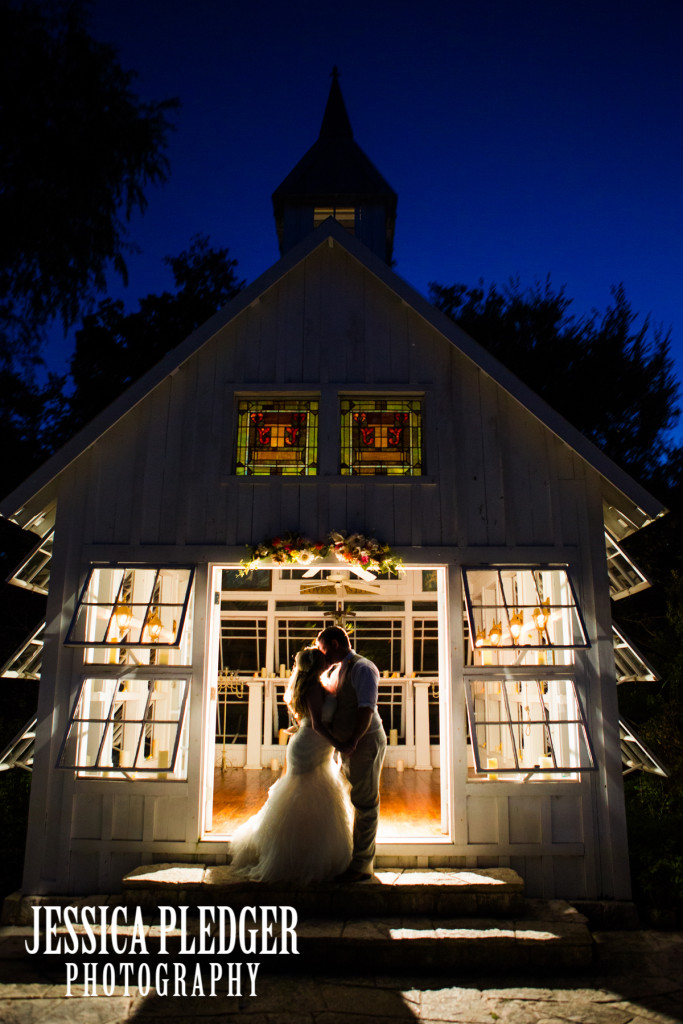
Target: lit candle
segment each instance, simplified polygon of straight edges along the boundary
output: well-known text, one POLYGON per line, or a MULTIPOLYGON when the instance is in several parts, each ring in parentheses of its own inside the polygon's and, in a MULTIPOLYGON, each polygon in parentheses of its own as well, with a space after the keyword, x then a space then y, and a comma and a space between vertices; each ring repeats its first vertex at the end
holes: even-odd
POLYGON ((285 664, 280 664, 279 669, 279 674, 282 679, 286 678, 286 668, 285 664))
POLYGON ((539 760, 539 767, 543 769, 550 769, 554 768, 552 756, 541 756, 539 760))
POLYGON ((487 768, 489 769, 488 778, 490 780, 498 780, 498 775, 492 769, 498 769, 498 758, 487 758, 487 768))
POLYGON ((278 758, 272 758, 270 764, 271 771, 275 772, 280 770, 280 762, 278 758))
POLYGON ((266 678, 267 676, 267 671, 266 667, 262 667, 261 670, 261 676, 262 678, 266 678))
POLYGON ((389 745, 398 745, 398 733, 397 729, 391 729, 389 737, 389 745))
POLYGON ((396 768, 397 772, 403 772, 404 770, 404 760, 400 759, 396 761, 396 768))

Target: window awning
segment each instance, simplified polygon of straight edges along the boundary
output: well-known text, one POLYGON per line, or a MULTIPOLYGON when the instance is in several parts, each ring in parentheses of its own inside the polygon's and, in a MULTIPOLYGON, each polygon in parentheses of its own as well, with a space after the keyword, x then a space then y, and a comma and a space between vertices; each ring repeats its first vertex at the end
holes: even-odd
POLYGON ((613 600, 620 600, 651 586, 651 582, 606 530, 605 537, 610 595, 613 600))
POLYGON ((628 639, 621 629, 612 623, 615 664, 618 684, 635 681, 646 682, 653 682, 658 680, 659 676, 633 643, 628 639))
POLYGON ((5 664, 0 667, 0 678, 40 679, 44 641, 43 640, 43 633, 46 621, 42 621, 31 633, 5 664))
POLYGON ((619 718, 619 725, 622 761, 625 767, 624 775, 636 770, 642 770, 668 778, 669 773, 661 762, 647 746, 639 739, 633 726, 624 718, 619 718))
POLYGON ((33 716, 0 755, 0 771, 6 771, 13 767, 21 767, 28 771, 32 770, 35 741, 35 732, 37 724, 37 717, 33 716))

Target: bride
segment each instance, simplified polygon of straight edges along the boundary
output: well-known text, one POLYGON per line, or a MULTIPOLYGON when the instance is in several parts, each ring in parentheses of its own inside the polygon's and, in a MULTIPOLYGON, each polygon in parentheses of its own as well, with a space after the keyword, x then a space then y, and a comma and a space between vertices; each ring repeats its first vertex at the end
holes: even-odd
POLYGON ((230 845, 232 871, 240 877, 263 882, 287 882, 303 885, 332 878, 345 870, 350 863, 352 850, 352 809, 348 795, 348 786, 337 763, 333 761, 334 741, 327 727, 334 712, 336 699, 324 689, 320 677, 326 666, 325 657, 317 647, 308 647, 297 653, 295 669, 284 698, 300 726, 288 743, 286 773, 270 787, 266 803, 256 814, 236 830, 230 845))

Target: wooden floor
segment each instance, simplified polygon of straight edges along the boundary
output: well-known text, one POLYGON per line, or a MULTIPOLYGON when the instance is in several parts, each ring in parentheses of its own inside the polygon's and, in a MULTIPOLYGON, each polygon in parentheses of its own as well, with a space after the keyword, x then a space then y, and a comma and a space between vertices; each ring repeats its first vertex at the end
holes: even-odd
MULTIPOLYGON (((437 768, 430 771, 417 771, 410 769, 400 772, 386 767, 382 774, 380 794, 381 809, 378 839, 410 839, 441 837, 441 823, 440 773, 437 768)), ((242 768, 216 768, 214 775, 213 826, 211 836, 229 836, 231 832, 261 807, 267 797, 268 790, 281 774, 268 769, 248 771, 242 768)))

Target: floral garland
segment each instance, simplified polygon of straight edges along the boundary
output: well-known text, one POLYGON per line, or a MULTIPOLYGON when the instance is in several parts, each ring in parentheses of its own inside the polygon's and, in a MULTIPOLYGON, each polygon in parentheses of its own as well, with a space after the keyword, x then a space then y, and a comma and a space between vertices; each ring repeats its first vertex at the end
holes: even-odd
POLYGON ((402 560, 392 552, 389 546, 359 533, 347 535, 343 532, 333 531, 321 542, 315 543, 300 534, 289 532, 249 548, 250 556, 241 560, 239 574, 243 577, 258 567, 262 561, 269 560, 281 565, 291 565, 308 566, 316 559, 333 554, 339 561, 381 574, 392 570, 396 572, 403 568, 402 560))

